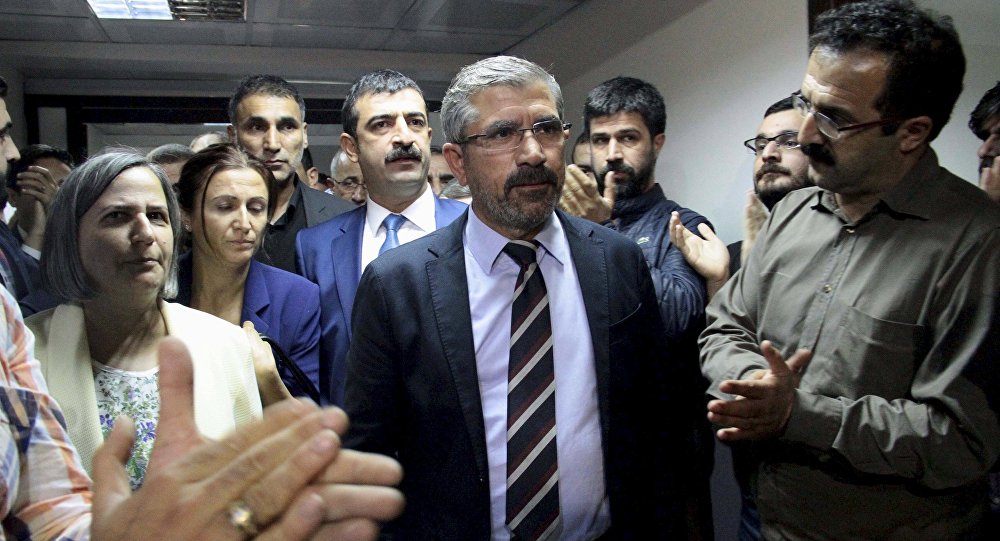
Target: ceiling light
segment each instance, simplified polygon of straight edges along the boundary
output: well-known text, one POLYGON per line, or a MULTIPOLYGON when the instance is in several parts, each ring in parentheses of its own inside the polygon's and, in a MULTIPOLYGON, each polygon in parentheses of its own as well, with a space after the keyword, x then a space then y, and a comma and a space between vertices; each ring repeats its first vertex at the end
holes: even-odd
POLYGON ((97 17, 102 18, 125 19, 189 20, 240 21, 245 20, 246 0, 87 0, 97 17))
POLYGON ((169 20, 173 19, 167 0, 87 0, 96 16, 100 18, 123 19, 169 20))

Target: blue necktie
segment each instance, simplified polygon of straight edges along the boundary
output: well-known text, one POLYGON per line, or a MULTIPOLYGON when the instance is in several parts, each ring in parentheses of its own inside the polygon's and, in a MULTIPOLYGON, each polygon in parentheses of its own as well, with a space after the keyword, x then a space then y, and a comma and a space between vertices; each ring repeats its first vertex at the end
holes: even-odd
POLYGON ((379 251, 379 256, 388 250, 396 247, 400 244, 397 233, 400 227, 405 223, 406 219, 404 216, 397 214, 390 214, 384 219, 383 224, 386 230, 386 238, 379 251))

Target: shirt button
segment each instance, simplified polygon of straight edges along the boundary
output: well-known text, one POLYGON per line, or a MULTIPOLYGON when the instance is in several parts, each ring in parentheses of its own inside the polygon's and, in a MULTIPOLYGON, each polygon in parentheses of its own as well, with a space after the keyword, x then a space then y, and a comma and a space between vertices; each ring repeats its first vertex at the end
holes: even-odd
POLYGON ((825 293, 830 293, 832 290, 832 286, 829 284, 825 284, 824 286, 823 284, 822 291, 825 293))

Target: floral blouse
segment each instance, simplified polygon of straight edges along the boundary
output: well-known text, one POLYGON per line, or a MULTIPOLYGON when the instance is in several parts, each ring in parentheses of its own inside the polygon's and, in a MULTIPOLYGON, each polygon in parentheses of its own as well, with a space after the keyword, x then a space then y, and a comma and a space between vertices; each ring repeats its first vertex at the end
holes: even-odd
POLYGON ((136 425, 136 436, 132 452, 126 467, 133 491, 138 489, 142 484, 155 438, 159 409, 158 380, 158 367, 146 371, 136 372, 109 367, 92 360, 95 377, 97 405, 102 433, 105 439, 113 428, 115 419, 122 415, 130 417, 136 425))

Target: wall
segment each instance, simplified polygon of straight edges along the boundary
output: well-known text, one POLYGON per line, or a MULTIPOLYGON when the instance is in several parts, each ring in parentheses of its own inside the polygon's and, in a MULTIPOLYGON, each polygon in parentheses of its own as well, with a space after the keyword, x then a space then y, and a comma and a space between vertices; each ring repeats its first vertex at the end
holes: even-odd
MULTIPOLYGON (((692 2, 590 0, 558 23, 514 48, 511 52, 550 67, 563 87, 567 118, 575 123, 574 136, 578 133, 585 93, 601 82, 617 75, 635 76, 654 83, 664 96, 668 115, 665 144, 656 168, 657 179, 668 196, 710 218, 722 238, 729 243, 741 237, 741 212, 751 183, 752 157, 740 143, 753 135, 767 106, 799 87, 807 59, 807 2, 795 0, 707 0, 692 2), (622 22, 642 22, 637 36, 616 32, 612 46, 605 37, 622 22), (619 44, 630 39, 633 43, 623 48, 619 44)), ((983 93, 1000 78, 1000 40, 995 39, 1000 23, 1000 6, 993 0, 966 0, 959 3, 942 0, 923 0, 918 3, 953 16, 969 60, 965 88, 952 119, 934 144, 943 165, 969 181, 976 177, 975 138, 965 126, 968 115, 983 93)))

